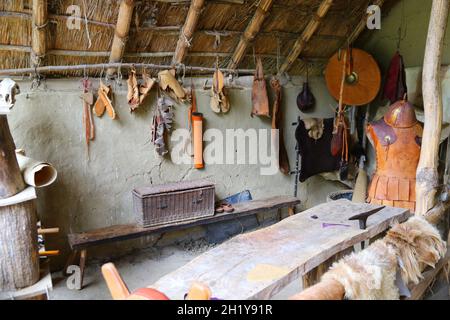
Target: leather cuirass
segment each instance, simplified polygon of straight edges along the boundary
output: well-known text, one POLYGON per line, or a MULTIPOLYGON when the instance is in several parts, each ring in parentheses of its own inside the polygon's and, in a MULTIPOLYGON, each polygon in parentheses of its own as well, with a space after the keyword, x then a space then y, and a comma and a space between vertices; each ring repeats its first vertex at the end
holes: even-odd
POLYGON ((379 204, 410 209, 411 213, 415 211, 415 195, 416 171, 419 160, 421 139, 423 129, 421 125, 416 119, 413 106, 406 101, 401 100, 392 105, 382 119, 371 123, 367 126, 368 137, 375 149, 376 155, 376 170, 371 181, 368 192, 368 202, 375 204, 379 204))

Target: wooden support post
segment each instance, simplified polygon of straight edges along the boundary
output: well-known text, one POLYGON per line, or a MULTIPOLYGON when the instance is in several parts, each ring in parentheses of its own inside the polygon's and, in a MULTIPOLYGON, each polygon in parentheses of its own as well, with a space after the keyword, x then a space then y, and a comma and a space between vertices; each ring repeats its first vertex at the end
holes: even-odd
POLYGON ((16 157, 15 150, 16 148, 9 127, 6 115, 0 115, 0 187, 0 198, 8 198, 20 192, 25 189, 25 185, 16 157))
POLYGON ((7 206, 0 207, 0 291, 18 290, 32 285, 39 280, 39 261, 36 224, 37 219, 33 200, 7 206))
MULTIPOLYGON (((134 0, 122 0, 121 4, 120 4, 117 22, 109 60, 110 63, 114 63, 121 62, 124 53, 127 40, 130 28, 134 7, 134 0)), ((112 76, 115 72, 116 68, 108 68, 107 73, 108 76, 112 76)))
POLYGON ((229 69, 236 69, 241 61, 245 54, 249 44, 253 41, 257 34, 260 30, 263 23, 273 3, 273 0, 261 0, 252 19, 242 35, 238 44, 234 51, 233 55, 230 62, 228 66, 229 69))
POLYGON ((46 40, 46 33, 48 21, 47 18, 47 0, 33 0, 32 7, 32 43, 31 62, 31 66, 35 67, 41 65, 47 49, 46 40))
POLYGON ((420 158, 416 173, 416 214, 425 216, 429 210, 433 208, 436 204, 435 197, 437 191, 438 179, 437 166, 438 168, 438 161, 439 141, 441 132, 443 107, 442 102, 441 84, 440 79, 441 57, 443 49, 443 44, 449 11, 450 0, 433 0, 431 11, 423 65, 422 82, 422 87, 425 117, 420 158))
POLYGON ((180 33, 179 39, 177 45, 173 58, 172 64, 176 65, 182 63, 191 44, 192 38, 200 16, 202 10, 205 2, 205 0, 192 0, 189 9, 184 25, 180 33))
POLYGON ((305 48, 310 39, 314 34, 318 28, 322 20, 327 13, 333 3, 333 0, 323 0, 319 6, 316 12, 307 25, 300 36, 296 41, 294 45, 289 54, 280 68, 278 75, 280 75, 289 70, 294 62, 295 62, 305 48))

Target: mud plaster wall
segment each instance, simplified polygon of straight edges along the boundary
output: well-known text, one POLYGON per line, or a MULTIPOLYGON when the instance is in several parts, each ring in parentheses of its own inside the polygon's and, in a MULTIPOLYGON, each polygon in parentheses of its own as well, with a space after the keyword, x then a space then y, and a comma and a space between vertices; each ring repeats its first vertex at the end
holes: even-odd
MULTIPOLYGON (((62 255, 52 259, 53 268, 61 267, 69 250, 66 238, 67 233, 76 232, 118 224, 130 223, 134 221, 131 190, 138 186, 191 179, 206 178, 216 183, 216 195, 221 198, 249 188, 254 199, 277 195, 289 195, 293 193, 294 178, 278 174, 271 176, 261 176, 259 165, 206 165, 205 170, 195 170, 189 165, 174 165, 169 159, 156 157, 150 139, 151 118, 155 103, 155 95, 149 97, 145 105, 134 114, 130 114, 126 100, 126 84, 115 86, 115 105, 119 120, 113 121, 107 117, 95 118, 96 139, 90 145, 90 160, 87 159, 83 131, 80 80, 49 80, 36 90, 31 91, 29 82, 20 82, 21 93, 9 118, 10 127, 17 147, 25 149, 28 156, 52 162, 58 171, 58 180, 52 186, 38 190, 38 212, 45 227, 61 227, 60 235, 47 237, 47 249, 62 249, 62 255)), ((210 110, 208 91, 197 90, 198 108, 206 118, 205 129, 214 128, 224 130, 228 128, 270 128, 270 119, 250 118, 251 102, 250 80, 238 79, 238 84, 248 86, 242 90, 230 90, 231 110, 227 115, 217 115, 210 110)), ((170 243, 182 239, 194 239, 202 237, 206 231, 202 226, 179 232, 168 233, 160 240, 158 235, 101 246, 92 251, 97 256, 113 256, 154 243, 158 239, 158 244, 170 243)), ((283 107, 286 113, 284 120, 285 139, 292 169, 295 164, 295 143, 293 122, 300 115, 295 102, 302 80, 297 78, 283 88, 283 107)), ((303 201, 299 209, 307 208, 324 201, 327 193, 344 188, 341 184, 326 181, 319 177, 313 177, 299 185, 299 198, 303 201)), ((323 78, 310 79, 313 92, 317 100, 316 112, 307 116, 332 117, 333 99, 329 96, 323 78)), ((175 128, 185 128, 187 124, 187 105, 177 105, 175 112, 175 128)), ((200 88, 203 81, 199 81, 196 88, 200 88)), ((95 88, 99 80, 93 80, 95 88)))

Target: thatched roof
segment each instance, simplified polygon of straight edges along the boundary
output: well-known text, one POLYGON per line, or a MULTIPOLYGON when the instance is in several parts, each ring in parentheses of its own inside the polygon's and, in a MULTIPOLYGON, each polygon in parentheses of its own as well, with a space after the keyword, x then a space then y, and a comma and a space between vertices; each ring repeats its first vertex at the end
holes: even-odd
MULTIPOLYGON (((104 63, 108 62, 121 0, 47 0, 48 23, 45 27, 47 52, 42 63, 46 65, 62 65, 104 63), (67 8, 72 5, 79 5, 82 14, 81 29, 70 29, 66 26, 68 17, 67 8), (84 12, 88 23, 86 28, 84 17, 84 12), (89 48, 88 34, 92 42, 89 48)), ((133 16, 122 62, 163 64, 170 65, 190 4, 189 0, 158 0, 154 1, 136 1, 133 16)), ((207 0, 201 12, 187 55, 182 63, 187 65, 213 67, 217 58, 221 67, 226 67, 244 31, 251 21, 259 4, 259 0, 207 0), (214 49, 215 34, 220 34, 220 44, 214 49)), ((254 54, 261 55, 267 73, 277 71, 277 62, 281 65, 315 13, 322 0, 276 0, 271 7, 255 39, 248 47, 245 55, 239 64, 239 68, 252 69, 254 65, 254 54)), ((373 1, 365 0, 335 0, 317 29, 298 58, 289 70, 289 74, 294 75, 303 73, 305 68, 302 60, 314 63, 316 71, 321 69, 331 55, 346 43, 348 37, 365 16, 367 7, 373 1)), ((32 0, 1 0, 0 8, 0 69, 21 68, 30 67, 30 55, 32 43, 32 0)), ((63 75, 81 75, 83 71, 71 71, 63 75)), ((98 75, 101 70, 92 70, 90 75, 98 75)))

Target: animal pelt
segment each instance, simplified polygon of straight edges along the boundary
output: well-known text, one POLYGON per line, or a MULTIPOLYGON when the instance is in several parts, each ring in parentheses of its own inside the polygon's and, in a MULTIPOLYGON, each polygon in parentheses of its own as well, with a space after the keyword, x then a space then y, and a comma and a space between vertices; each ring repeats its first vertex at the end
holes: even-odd
POLYGON ((394 250, 381 240, 374 242, 371 246, 357 253, 353 253, 334 263, 328 272, 322 276, 322 281, 332 279, 338 281, 345 289, 345 298, 353 300, 371 300, 386 299, 390 300, 399 299, 399 291, 395 284, 395 279, 397 267, 397 260, 394 250))
POLYGON ((396 251, 396 253, 400 259, 400 265, 403 281, 406 283, 412 282, 417 284, 422 277, 422 272, 426 266, 434 267, 439 260, 446 254, 446 243, 441 238, 438 230, 423 218, 416 216, 403 223, 393 226, 388 232, 383 240, 396 251))
POLYGON ((324 123, 323 119, 313 118, 308 118, 302 120, 304 123, 305 128, 308 132, 308 136, 315 140, 317 140, 321 138, 323 134, 324 127, 324 123))

